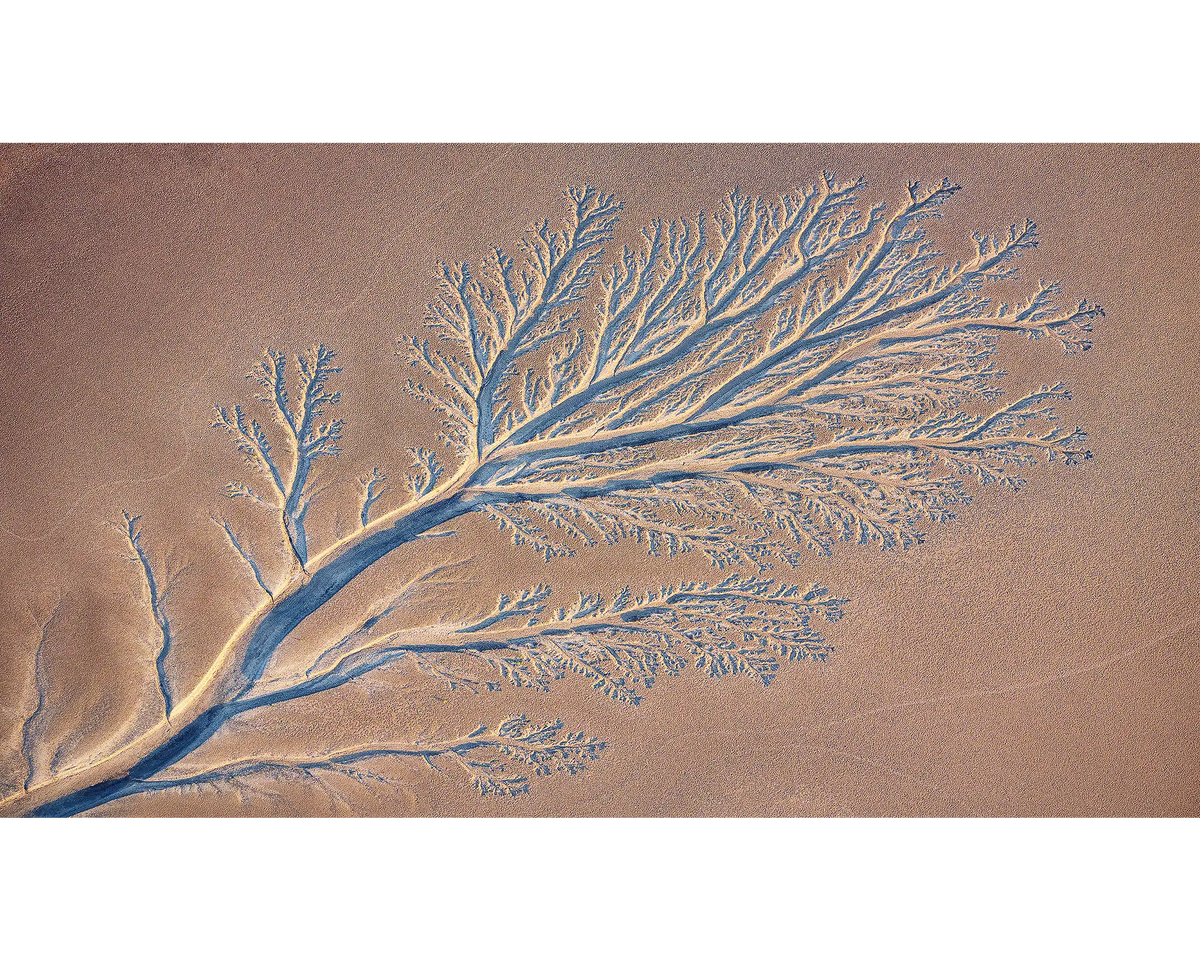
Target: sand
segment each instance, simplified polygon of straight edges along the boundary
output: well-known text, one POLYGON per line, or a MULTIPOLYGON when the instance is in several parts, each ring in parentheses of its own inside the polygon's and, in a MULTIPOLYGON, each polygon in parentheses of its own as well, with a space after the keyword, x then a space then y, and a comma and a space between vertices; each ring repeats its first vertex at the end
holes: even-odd
MULTIPOLYGON (((562 190, 589 181, 625 201, 614 244, 633 241, 644 223, 712 210, 732 188, 767 197, 815 182, 823 170, 868 180, 867 198, 897 203, 910 179, 963 185, 929 233, 955 257, 970 256, 970 233, 1036 220, 1041 244, 1023 258, 1015 296, 1045 278, 1105 306, 1089 351, 1067 357, 1055 343, 1004 338, 997 355, 1009 393, 1065 380, 1074 399, 1059 406, 1063 424, 1086 426, 1091 461, 1029 467, 1024 489, 982 487, 949 524, 921 523, 925 541, 903 551, 849 543, 772 576, 822 586, 848 601, 842 619, 819 627, 834 649, 826 659, 784 663, 768 687, 749 677, 660 676, 637 707, 613 701, 573 674, 547 689, 451 690, 407 664, 315 696, 241 714, 186 760, 177 777, 249 760, 323 757, 351 745, 447 743, 520 714, 604 741, 583 772, 531 778, 527 796, 483 797, 454 758, 392 757, 332 792, 294 776, 133 795, 95 807, 85 815, 828 816, 1191 816, 1197 809, 1196 446, 1190 416, 1196 405, 1197 148, 1182 146, 482 146, 360 147, 5 147, 0 155, 0 314, 4 327, 0 534, 5 542, 0 627, 0 778, 20 813, 27 745, 36 769, 29 786, 88 781, 87 767, 116 752, 115 772, 162 737, 155 660, 161 634, 118 520, 130 510, 161 581, 172 571, 170 691, 185 702, 263 596, 212 515, 258 543, 267 577, 287 569, 286 549, 270 547, 253 505, 224 498, 223 485, 246 476, 226 437, 210 427, 213 403, 251 403, 247 373, 268 346, 292 353, 320 341, 339 352, 343 454, 320 465, 331 488, 307 521, 315 553, 358 524, 357 476, 382 467, 400 502, 410 446, 438 449, 442 417, 406 395, 397 338, 422 335, 435 260, 476 262, 498 243, 511 251, 531 220, 560 216, 562 190)), ((480 620, 504 594, 547 582, 558 596, 721 577, 699 554, 655 559, 636 543, 597 546, 547 563, 481 517, 464 518, 455 537, 421 540, 383 559, 299 628, 286 651, 295 662, 356 623, 387 590, 438 563, 463 561, 447 586, 406 605, 407 627, 480 620)), ((204 705, 200 696, 172 720, 172 734, 204 705)))

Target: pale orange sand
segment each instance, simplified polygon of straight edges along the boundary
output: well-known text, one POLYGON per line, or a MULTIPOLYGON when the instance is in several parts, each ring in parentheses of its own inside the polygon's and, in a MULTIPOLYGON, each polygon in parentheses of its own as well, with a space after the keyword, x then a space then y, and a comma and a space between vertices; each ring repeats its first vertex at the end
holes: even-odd
MULTIPOLYGON (((174 771, 180 777, 256 758, 326 758, 359 744, 387 744, 404 751, 333 797, 299 779, 134 796, 97 808, 95 815, 373 814, 534 815, 1192 815, 1197 809, 1196 503, 1197 239, 1196 147, 703 147, 464 147, 0 148, 0 316, 5 327, 0 526, 6 544, 0 641, 1 777, 10 793, 76 775, 94 759, 167 735, 154 661, 163 634, 151 614, 120 511, 132 512, 164 586, 173 570, 169 696, 182 724, 204 698, 187 699, 264 596, 211 514, 228 518, 235 537, 254 535, 254 505, 223 498, 224 484, 247 477, 225 437, 209 427, 213 403, 241 402, 262 416, 244 376, 268 346, 294 353, 317 341, 337 349, 344 451, 325 476, 332 484, 307 519, 314 557, 360 524, 357 477, 381 466, 399 503, 410 446, 442 452, 443 416, 406 396, 397 338, 422 335, 434 260, 478 262, 496 243, 511 251, 530 220, 560 216, 562 189, 591 182, 625 201, 609 254, 647 223, 714 209, 732 188, 769 197, 819 181, 822 170, 869 180, 865 199, 896 204, 910 179, 963 184, 928 234, 955 258, 971 257, 970 233, 1036 220, 1042 242, 1020 260, 1022 280, 986 291, 1020 300, 1043 278, 1062 280, 1067 305, 1087 297, 1105 305, 1088 352, 1067 357, 1056 343, 1002 340, 997 355, 1007 397, 1064 380, 1075 398, 1059 407, 1063 426, 1086 425, 1092 459, 1074 467, 1030 466, 1024 490, 985 486, 950 524, 920 523, 926 540, 906 551, 847 544, 770 575, 849 598, 842 619, 818 627, 834 649, 828 659, 783 663, 769 687, 747 676, 660 675, 637 707, 608 698, 573 673, 547 689, 452 690, 405 664, 325 694, 239 716, 174 771), (475 771, 406 754, 477 735, 511 747, 525 733, 501 722, 520 714, 605 743, 579 774, 532 777, 528 795, 497 799, 470 788, 475 771), (37 672, 46 703, 31 726, 37 672), (21 750, 25 738, 35 761, 32 780, 21 750), (34 653, 46 625, 41 671, 34 653)), ((556 599, 722 578, 701 552, 656 559, 634 542, 598 546, 547 562, 481 517, 468 517, 455 537, 421 540, 379 562, 289 637, 280 658, 297 665, 371 612, 373 603, 436 564, 470 561, 441 576, 450 583, 409 597, 401 627, 480 621, 504 594, 547 582, 556 599)), ((288 564, 283 546, 260 547, 268 589, 288 564)))

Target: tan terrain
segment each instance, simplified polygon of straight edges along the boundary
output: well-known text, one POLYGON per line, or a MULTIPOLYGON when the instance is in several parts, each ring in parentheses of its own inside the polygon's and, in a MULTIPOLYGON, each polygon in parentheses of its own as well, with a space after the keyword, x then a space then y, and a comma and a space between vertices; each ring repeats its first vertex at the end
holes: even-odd
POLYGON ((350 147, 0 147, 0 307, 5 331, 0 532, 6 545, 0 592, 0 812, 99 815, 1034 816, 1194 815, 1198 798, 1196 410, 1199 150, 1184 146, 486 146, 350 147))

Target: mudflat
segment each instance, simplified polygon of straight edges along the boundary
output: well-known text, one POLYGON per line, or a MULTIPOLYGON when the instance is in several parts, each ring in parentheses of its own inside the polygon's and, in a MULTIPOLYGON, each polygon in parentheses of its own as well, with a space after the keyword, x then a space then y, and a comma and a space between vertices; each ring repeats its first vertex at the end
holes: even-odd
POLYGON ((1168 816, 1197 812, 1196 378, 1198 148, 1187 145, 401 146, 7 146, 0 149, 0 321, 4 326, 0 532, 5 546, 0 635, 0 813, 102 816, 372 815, 539 816, 1168 816))

